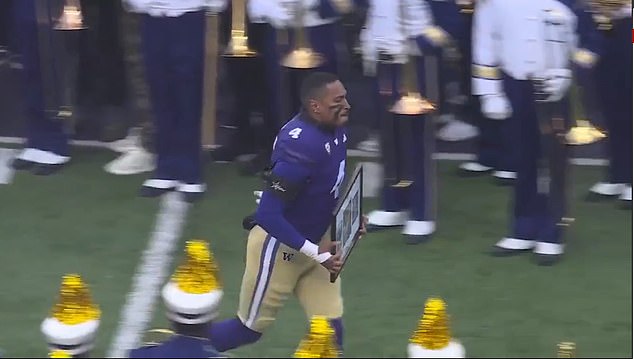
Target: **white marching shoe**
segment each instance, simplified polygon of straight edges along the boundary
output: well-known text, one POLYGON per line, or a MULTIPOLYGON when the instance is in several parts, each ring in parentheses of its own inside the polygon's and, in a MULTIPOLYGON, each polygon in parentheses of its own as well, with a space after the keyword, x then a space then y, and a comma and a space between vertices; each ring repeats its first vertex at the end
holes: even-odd
POLYGON ((543 242, 527 239, 523 239, 508 237, 506 237, 495 244, 491 253, 493 256, 502 257, 511 256, 532 251, 536 260, 537 264, 547 266, 555 264, 560 260, 564 253, 564 244, 560 243, 555 243, 543 242))
POLYGON ((408 219, 408 212, 403 211, 395 212, 379 210, 373 210, 368 215, 368 223, 366 227, 369 232, 388 228, 390 227, 401 226, 405 225, 408 219))
POLYGON ((365 140, 360 142, 357 147, 358 150, 368 152, 380 152, 380 142, 377 134, 372 134, 365 140))
POLYGON ((452 142, 461 141, 467 140, 475 137, 479 135, 479 131, 477 127, 457 119, 452 118, 447 121, 447 124, 440 129, 437 134, 437 138, 443 141, 448 141, 452 142))
POLYGON ((424 242, 434 233, 435 229, 435 221, 424 221, 408 220, 405 224, 401 234, 405 235, 405 242, 408 244, 419 244, 424 242))
POLYGON ((591 187, 589 191, 591 197, 613 197, 621 195, 625 191, 627 187, 625 184, 619 183, 598 182, 591 187))
POLYGON ((475 161, 465 162, 459 165, 459 174, 466 176, 485 174, 493 170, 493 168, 480 163, 475 161))
POLYGON ((465 348, 460 342, 455 340, 451 340, 447 346, 443 348, 439 349, 427 349, 422 346, 410 343, 407 348, 408 358, 466 358, 465 348))
POLYGON ((109 146, 110 149, 116 152, 125 153, 134 149, 141 147, 141 127, 135 127, 129 129, 127 136, 124 138, 110 143, 109 146))
POLYGON ((501 185, 509 185, 513 184, 517 177, 517 173, 512 171, 505 171, 495 170, 492 175, 495 179, 498 184, 501 185))
POLYGON ((619 200, 627 202, 629 202, 629 205, 631 205, 632 199, 632 186, 628 185, 626 185, 619 197, 619 200))
POLYGON ((140 146, 124 153, 114 160, 104 166, 104 170, 109 173, 117 175, 131 175, 154 171, 156 167, 156 162, 155 155, 148 152, 140 146))

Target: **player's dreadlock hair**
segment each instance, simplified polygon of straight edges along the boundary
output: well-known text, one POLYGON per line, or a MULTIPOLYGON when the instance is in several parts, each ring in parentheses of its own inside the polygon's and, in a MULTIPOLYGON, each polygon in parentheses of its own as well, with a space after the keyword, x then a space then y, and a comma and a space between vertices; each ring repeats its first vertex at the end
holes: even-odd
POLYGON ((315 99, 321 96, 323 90, 327 85, 340 80, 335 74, 324 72, 314 72, 305 78, 302 82, 300 89, 300 99, 303 107, 306 109, 308 105, 308 100, 315 99))

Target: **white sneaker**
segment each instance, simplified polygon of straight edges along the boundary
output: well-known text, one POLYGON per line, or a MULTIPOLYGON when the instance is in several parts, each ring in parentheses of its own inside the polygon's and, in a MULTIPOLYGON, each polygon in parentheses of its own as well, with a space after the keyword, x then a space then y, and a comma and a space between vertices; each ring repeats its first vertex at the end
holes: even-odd
POLYGON ((404 225, 407 221, 408 217, 408 212, 403 211, 397 212, 391 212, 380 210, 373 210, 368 215, 368 224, 373 225, 379 227, 400 226, 404 225))
POLYGON ((117 175, 130 175, 154 171, 156 167, 155 156, 152 154, 139 147, 126 152, 114 160, 104 166, 104 170, 109 173, 117 175))
POLYGON ((631 202, 632 200, 632 187, 628 185, 627 187, 626 185, 623 191, 619 197, 619 199, 623 201, 627 201, 631 202))
POLYGON ((405 225, 401 233, 406 235, 421 236, 428 236, 435 232, 435 221, 420 221, 408 220, 405 225))
POLYGON ((116 152, 125 153, 138 148, 141 147, 141 128, 137 127, 129 129, 127 136, 124 138, 110 143, 109 146, 110 149, 116 152))
POLYGON ((492 170, 492 167, 486 166, 478 162, 472 161, 474 162, 467 162, 463 163, 458 167, 462 170, 467 172, 482 173, 492 170))
POLYGON ((589 191, 594 194, 605 196, 617 196, 621 194, 626 190, 627 186, 621 183, 616 183, 598 182, 591 187, 589 191))
POLYGON ((493 173, 493 177, 504 180, 514 180, 517 178, 517 174, 516 172, 506 171, 494 171, 493 173))
POLYGON ((477 127, 462 121, 455 119, 448 121, 446 125, 438 131, 437 138, 444 141, 451 141, 449 142, 462 141, 467 140, 478 136, 479 132, 477 127))
POLYGON ((380 143, 377 135, 371 135, 369 138, 359 143, 357 147, 358 150, 369 152, 379 152, 380 150, 380 143))

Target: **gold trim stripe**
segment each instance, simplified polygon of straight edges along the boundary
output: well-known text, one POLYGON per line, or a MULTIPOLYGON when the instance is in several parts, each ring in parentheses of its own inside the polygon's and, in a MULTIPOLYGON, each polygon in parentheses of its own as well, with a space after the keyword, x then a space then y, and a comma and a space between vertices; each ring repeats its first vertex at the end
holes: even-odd
POLYGON ((500 80, 501 78, 500 72, 498 66, 490 66, 474 64, 472 66, 472 71, 473 77, 481 78, 485 79, 494 80, 500 80))
POLYGON ((436 45, 442 45, 446 43, 448 41, 449 37, 447 33, 441 28, 437 26, 429 26, 423 30, 423 35, 433 42, 436 45))
POLYGON ((573 60, 574 62, 584 66, 589 67, 593 66, 596 62, 598 58, 598 56, 592 52, 588 50, 584 49, 578 49, 574 52, 573 56, 573 60))
POLYGON ((330 0, 331 5, 340 13, 348 13, 352 11, 353 5, 352 0, 330 0))

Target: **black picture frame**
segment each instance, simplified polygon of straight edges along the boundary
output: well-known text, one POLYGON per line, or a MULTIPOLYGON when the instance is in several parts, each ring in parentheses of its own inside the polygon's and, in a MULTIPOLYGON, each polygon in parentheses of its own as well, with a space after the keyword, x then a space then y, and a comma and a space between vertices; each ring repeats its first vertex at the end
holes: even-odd
MULTIPOLYGON (((332 214, 330 235, 332 241, 337 241, 341 231, 339 227, 344 226, 344 223, 337 224, 337 218, 341 211, 345 210, 343 207, 356 183, 359 182, 359 191, 355 195, 354 199, 358 202, 358 207, 353 202, 351 212, 354 208, 354 215, 359 217, 359 226, 356 231, 356 233, 352 240, 352 243, 348 252, 343 255, 343 262, 342 271, 358 241, 360 236, 360 230, 363 225, 363 165, 358 165, 353 174, 337 204, 332 214)), ((340 273, 331 273, 330 278, 330 282, 334 284, 340 273)), ((343 243, 341 243, 340 249, 343 250, 343 243)))

